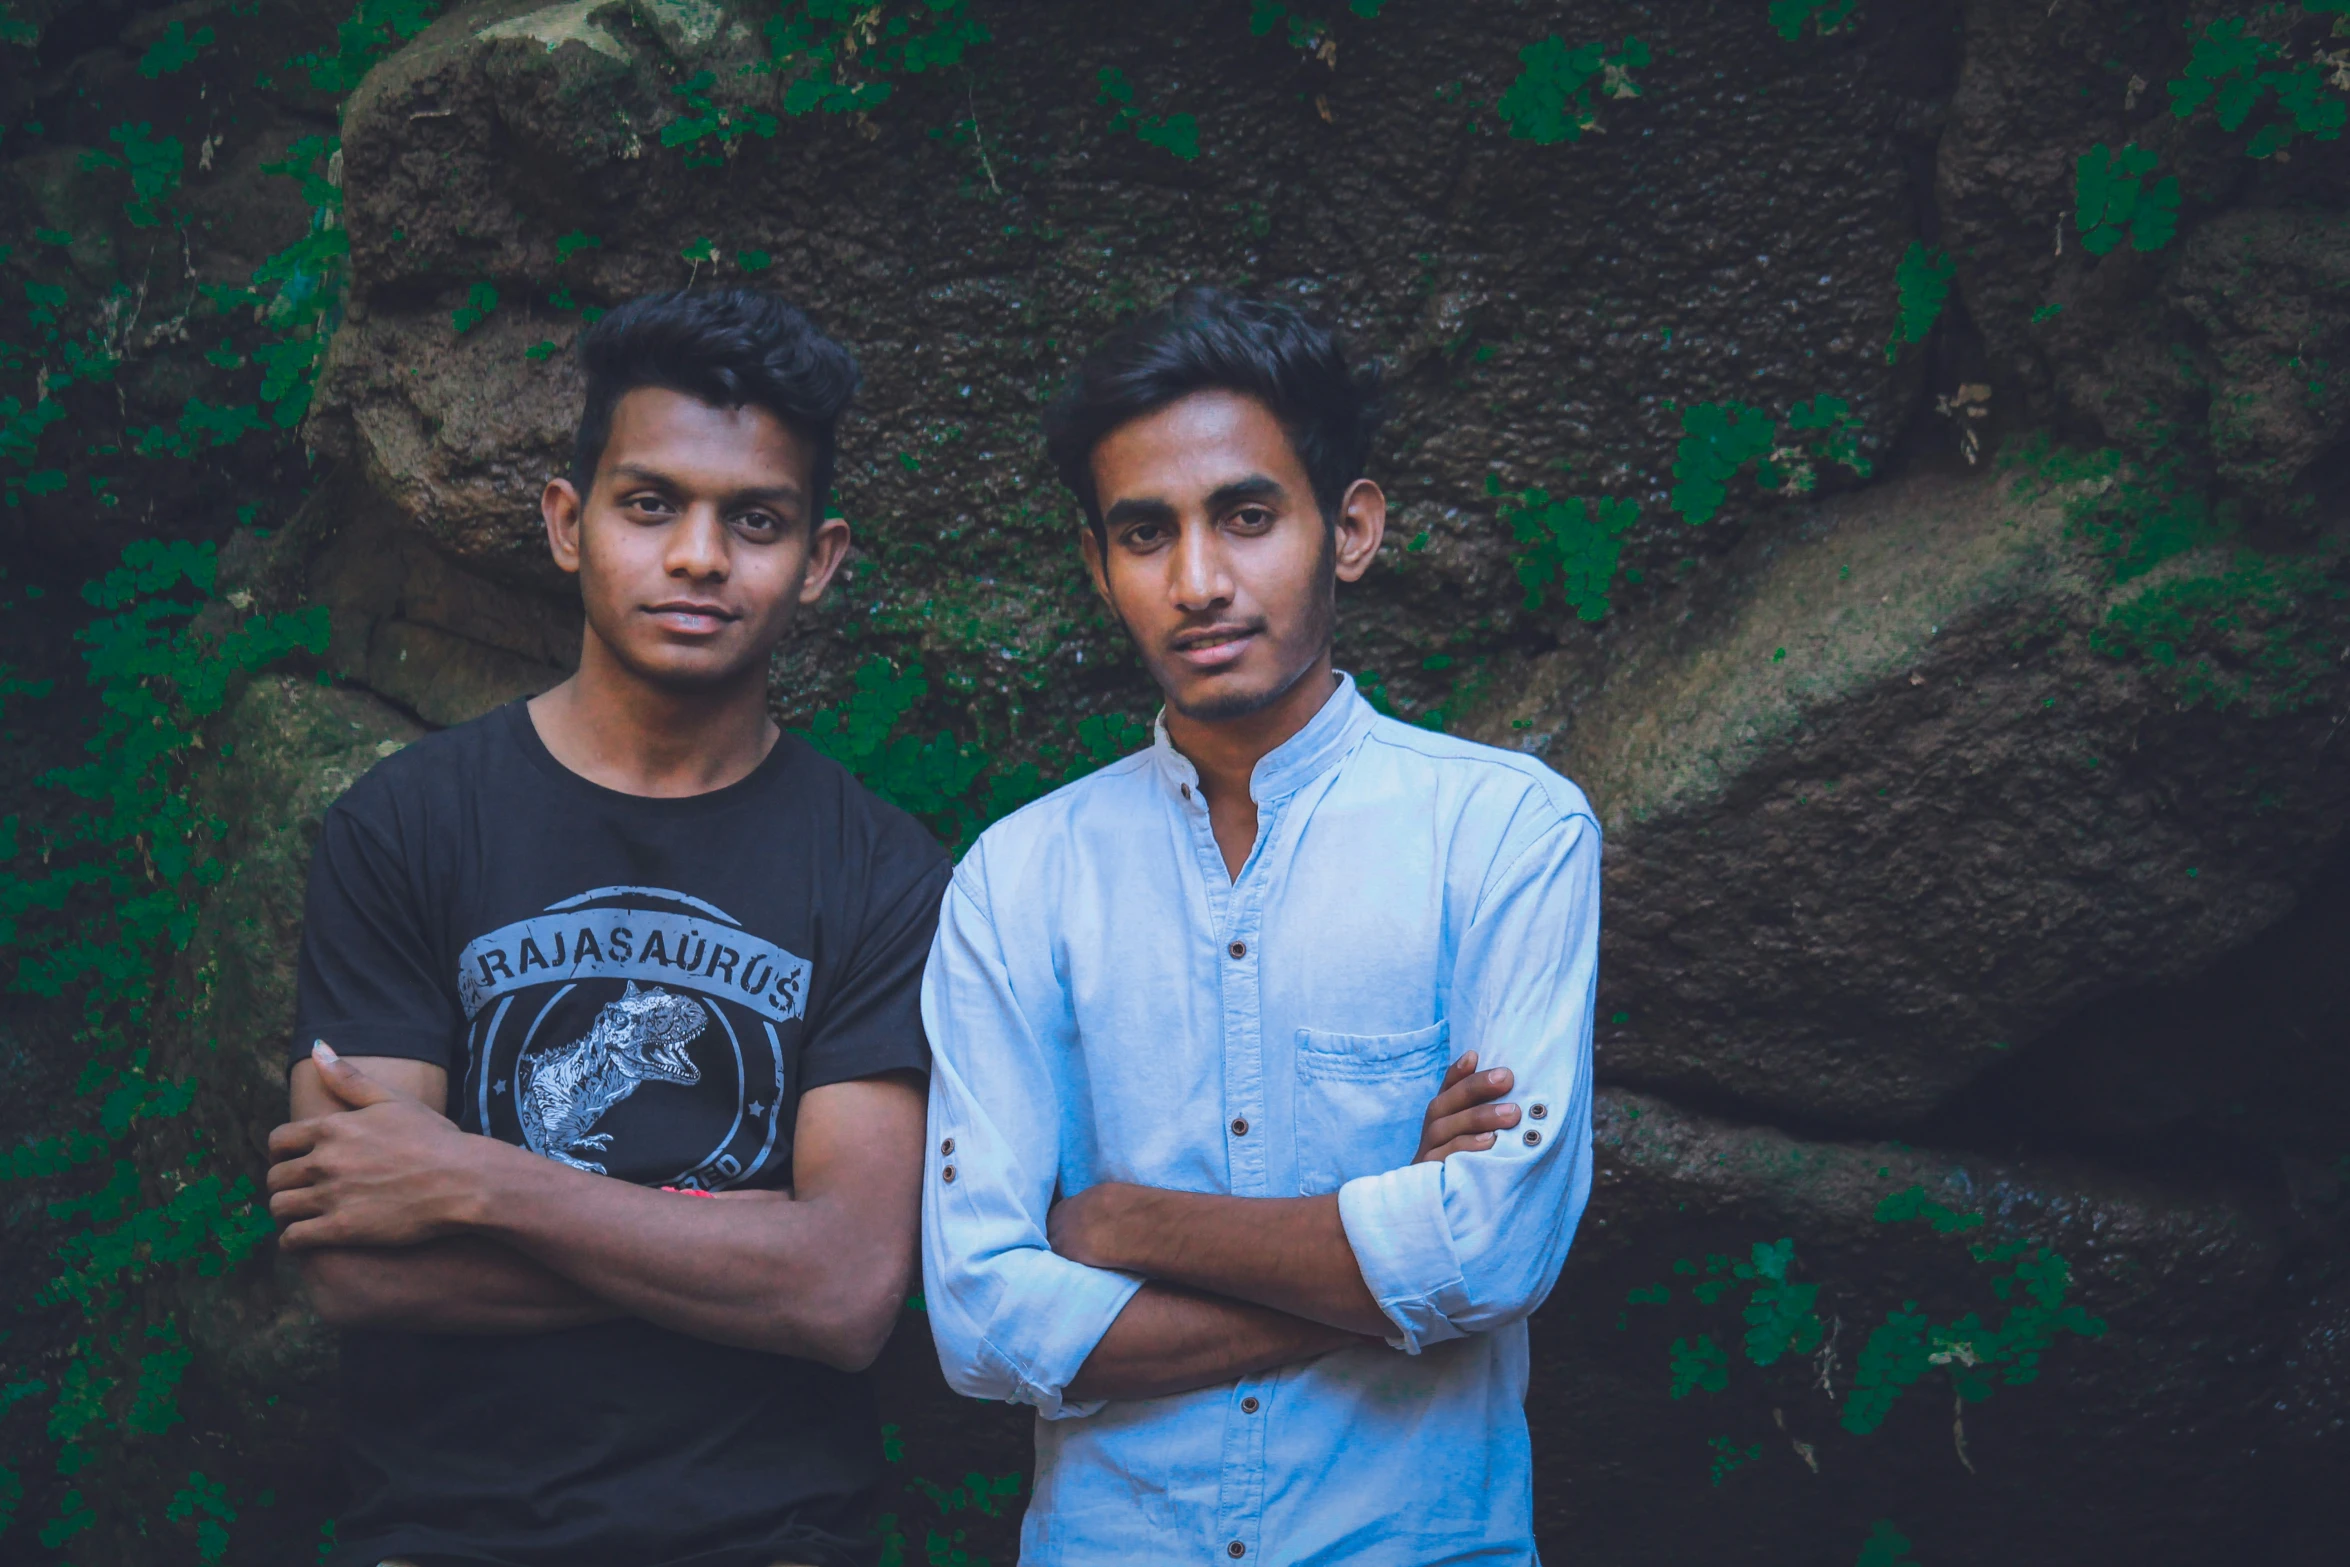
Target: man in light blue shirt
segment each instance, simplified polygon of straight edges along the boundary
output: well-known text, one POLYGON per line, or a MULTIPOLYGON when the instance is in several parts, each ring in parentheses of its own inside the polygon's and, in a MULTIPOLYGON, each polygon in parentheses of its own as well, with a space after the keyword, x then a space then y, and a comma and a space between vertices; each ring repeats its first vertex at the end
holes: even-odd
POLYGON ((1086 512, 1085 561, 1166 697, 1154 743, 989 829, 954 874, 926 977, 923 1014, 934 1052, 924 1242, 926 1305, 948 1380, 962 1392, 1037 1408, 1037 1481, 1022 1533, 1024 1563, 1533 1563, 1525 1320, 1552 1288, 1588 1194, 1600 832, 1580 791, 1533 759, 1382 719, 1331 664, 1336 588, 1368 570, 1383 536, 1385 499, 1363 472, 1377 415, 1375 376, 1351 370, 1337 340, 1290 309, 1191 289, 1098 347, 1047 417, 1048 447, 1086 512))

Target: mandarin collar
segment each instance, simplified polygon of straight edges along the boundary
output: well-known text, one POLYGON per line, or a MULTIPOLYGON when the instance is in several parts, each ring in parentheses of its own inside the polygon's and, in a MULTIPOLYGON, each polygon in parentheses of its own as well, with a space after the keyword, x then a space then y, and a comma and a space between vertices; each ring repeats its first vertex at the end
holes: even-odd
MULTIPOLYGON (((1259 760, 1251 774, 1251 799, 1260 804, 1289 795, 1336 766, 1349 754, 1377 717, 1375 710, 1362 698, 1351 675, 1338 670, 1332 691, 1321 707, 1298 732, 1259 760)), ((1197 769, 1172 743, 1165 724, 1165 707, 1154 717, 1152 750, 1163 779, 1187 793, 1199 783, 1197 769)))

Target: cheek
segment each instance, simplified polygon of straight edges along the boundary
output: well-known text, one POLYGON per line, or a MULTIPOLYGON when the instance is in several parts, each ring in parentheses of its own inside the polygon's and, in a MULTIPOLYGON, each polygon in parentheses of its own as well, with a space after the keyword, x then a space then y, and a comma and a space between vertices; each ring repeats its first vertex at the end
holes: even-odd
POLYGON ((1246 564, 1238 584, 1243 594, 1283 632, 1315 631, 1321 608, 1331 591, 1329 561, 1320 523, 1316 522, 1311 529, 1281 529, 1255 542, 1256 547, 1245 554, 1246 564))

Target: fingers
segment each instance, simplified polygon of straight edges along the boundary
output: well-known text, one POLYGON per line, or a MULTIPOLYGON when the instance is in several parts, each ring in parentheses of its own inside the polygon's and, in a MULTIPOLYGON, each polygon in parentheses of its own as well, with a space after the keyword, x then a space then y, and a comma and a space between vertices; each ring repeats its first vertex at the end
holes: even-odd
POLYGON ((310 1055, 323 1084, 335 1098, 354 1108, 361 1108, 403 1097, 370 1078, 358 1068, 341 1059, 328 1043, 321 1039, 314 1041, 310 1055))
POLYGON ((1425 1144, 1432 1145, 1448 1141, 1461 1136, 1494 1132, 1514 1128, 1520 1119, 1520 1108, 1514 1104, 1488 1104, 1475 1106, 1432 1123, 1423 1138, 1425 1144))
POLYGON ((277 1242, 282 1250, 296 1252, 336 1245, 336 1241, 326 1219, 310 1218, 289 1225, 281 1231, 277 1242))
POLYGON ((269 1210, 272 1221, 285 1230, 304 1221, 316 1221, 330 1209, 325 1197, 313 1186, 275 1192, 269 1199, 269 1210))
POLYGON ((1433 1097, 1423 1123, 1429 1125, 1506 1095, 1514 1084, 1514 1076, 1508 1068, 1495 1068, 1481 1073, 1474 1070, 1476 1057, 1473 1052, 1464 1055, 1447 1074, 1446 1085, 1433 1097))
POLYGON ((1440 1162, 1457 1153, 1480 1151, 1493 1147, 1496 1134, 1488 1132, 1457 1137, 1422 1154, 1417 1162, 1440 1162))
POLYGON ((286 1159, 272 1165, 265 1178, 265 1189, 272 1194, 308 1187, 315 1184, 317 1172, 307 1157, 295 1159, 286 1159))
POLYGON ((306 1120, 286 1123, 274 1129, 268 1139, 268 1156, 274 1163, 301 1157, 314 1149, 320 1139, 320 1123, 306 1120))

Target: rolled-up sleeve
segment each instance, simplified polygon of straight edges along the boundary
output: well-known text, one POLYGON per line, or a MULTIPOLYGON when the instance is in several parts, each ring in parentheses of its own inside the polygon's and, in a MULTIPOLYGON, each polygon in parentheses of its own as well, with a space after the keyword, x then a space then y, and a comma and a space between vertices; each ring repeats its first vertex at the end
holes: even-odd
POLYGON ((1350 1181, 1339 1192, 1342 1222, 1370 1291, 1398 1330, 1391 1343, 1407 1351, 1519 1321, 1541 1305, 1555 1282, 1591 1188, 1592 1046, 1598 952, 1600 836, 1596 823, 1579 813, 1554 822, 1503 858, 1483 889, 1455 956, 1450 1015, 1453 1048, 1478 1052, 1481 1068, 1509 1066, 1522 1118, 1490 1148, 1350 1181))
POLYGON ((1045 1225, 1056 1185, 1066 1094, 1057 1069, 1068 1052, 1048 1050, 1072 1032, 1058 988, 1039 984, 1033 997, 1020 995, 989 909, 983 869, 975 857, 958 870, 946 893, 923 987, 923 1017, 933 1053, 929 1106, 928 1179, 923 1214, 924 1290, 928 1316, 947 1382, 964 1395, 1032 1404, 1046 1419, 1090 1415, 1101 1402, 1069 1401, 1064 1391, 1142 1282, 1134 1276, 1087 1267, 1052 1252, 1045 1225), (1024 1000, 1045 1009, 1032 1017, 1024 1000))

